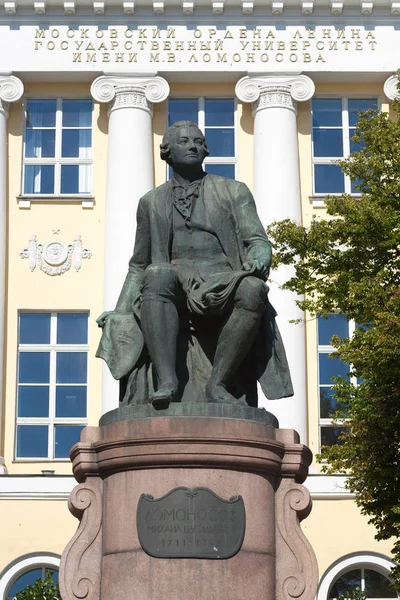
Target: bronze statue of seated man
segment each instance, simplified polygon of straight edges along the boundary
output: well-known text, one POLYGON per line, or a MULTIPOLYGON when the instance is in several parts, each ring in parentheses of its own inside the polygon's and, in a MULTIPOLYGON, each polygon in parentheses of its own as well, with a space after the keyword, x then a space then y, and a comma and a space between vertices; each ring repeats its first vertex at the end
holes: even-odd
POLYGON ((165 133, 161 147, 161 157, 172 167, 173 175, 169 181, 146 194, 139 202, 135 245, 126 279, 114 312, 102 314, 97 323, 104 329, 98 355, 106 360, 113 375, 122 381, 122 402, 129 403, 164 405, 172 401, 197 401, 216 403, 249 403, 249 383, 253 393, 258 379, 266 396, 270 399, 293 395, 289 371, 282 342, 274 320, 275 314, 268 300, 266 283, 271 263, 271 247, 256 211, 254 200, 249 190, 243 183, 204 172, 202 165, 208 151, 204 136, 194 123, 183 121, 174 124, 165 133), (178 363, 181 353, 191 353, 185 383, 191 379, 202 382, 202 373, 207 375, 207 381, 203 378, 200 393, 184 394, 178 363), (182 348, 179 337, 186 327, 186 346, 182 348), (213 347, 209 352, 207 342, 212 339, 213 347))

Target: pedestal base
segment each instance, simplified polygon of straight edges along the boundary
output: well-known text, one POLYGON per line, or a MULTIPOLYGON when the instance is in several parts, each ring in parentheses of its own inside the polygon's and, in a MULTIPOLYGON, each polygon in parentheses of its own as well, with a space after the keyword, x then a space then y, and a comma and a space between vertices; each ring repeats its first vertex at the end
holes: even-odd
MULTIPOLYGON (((100 427, 87 427, 82 434, 82 441, 71 450, 75 478, 81 483, 71 493, 70 510, 81 522, 77 532, 63 553, 60 572, 60 590, 64 600, 220 600, 225 597, 230 600, 313 600, 317 586, 317 567, 313 550, 301 531, 299 522, 310 513, 311 503, 308 491, 300 484, 306 477, 311 454, 308 448, 298 443, 298 436, 293 430, 280 430, 261 422, 230 418, 170 416, 111 422, 100 427), (139 539, 137 527, 137 505, 142 494, 150 494, 157 499, 181 485, 190 488, 205 487, 225 500, 238 495, 243 498, 246 517, 245 533, 242 545, 236 555, 226 559, 184 558, 155 558, 144 551, 139 539)), ((174 529, 160 529, 165 543, 174 543, 174 529)), ((188 517, 182 509, 176 518, 183 527, 188 517)), ((224 511, 212 513, 213 519, 226 518, 224 511)))

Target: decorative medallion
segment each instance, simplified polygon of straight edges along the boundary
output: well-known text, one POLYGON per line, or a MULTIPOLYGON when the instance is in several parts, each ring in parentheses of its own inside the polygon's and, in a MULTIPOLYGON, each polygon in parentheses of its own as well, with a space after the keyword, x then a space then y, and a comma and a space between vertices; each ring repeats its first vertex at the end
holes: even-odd
POLYGON ((92 254, 89 248, 83 248, 80 234, 75 237, 73 244, 68 244, 58 239, 54 239, 43 244, 37 243, 37 236, 34 235, 30 238, 28 246, 22 249, 20 253, 20 257, 29 260, 29 267, 32 272, 38 266, 45 273, 50 276, 61 275, 69 270, 73 264, 73 266, 77 272, 81 269, 82 259, 90 258, 92 254))

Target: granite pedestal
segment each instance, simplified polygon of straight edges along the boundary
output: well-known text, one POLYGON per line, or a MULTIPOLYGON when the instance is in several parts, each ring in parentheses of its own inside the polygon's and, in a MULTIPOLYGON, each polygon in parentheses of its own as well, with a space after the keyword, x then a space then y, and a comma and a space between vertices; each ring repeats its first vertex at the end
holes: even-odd
POLYGON ((301 531, 300 523, 311 511, 309 492, 302 485, 312 458, 310 450, 300 443, 296 431, 277 429, 276 419, 264 410, 239 407, 234 411, 214 405, 197 407, 195 416, 177 404, 169 410, 157 411, 151 406, 112 411, 103 417, 99 427, 88 427, 83 430, 81 440, 71 451, 74 475, 79 483, 72 492, 69 502, 70 511, 81 521, 77 532, 64 551, 60 572, 60 588, 63 600, 301 600, 313 600, 317 586, 317 566, 313 550, 301 531), (181 485, 190 488, 206 487, 225 500, 241 495, 245 509, 244 539, 239 551, 230 558, 157 558, 145 552, 138 537, 137 508, 142 493, 159 498, 181 485))

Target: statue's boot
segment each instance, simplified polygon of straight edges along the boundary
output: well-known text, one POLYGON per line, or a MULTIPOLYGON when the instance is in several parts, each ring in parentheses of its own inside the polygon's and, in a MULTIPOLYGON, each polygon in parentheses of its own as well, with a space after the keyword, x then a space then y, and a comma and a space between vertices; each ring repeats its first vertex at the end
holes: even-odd
POLYGON ((177 340, 179 329, 179 318, 177 310, 173 303, 155 299, 143 300, 141 307, 141 325, 145 343, 149 353, 157 379, 157 389, 154 393, 151 400, 153 405, 161 407, 176 399, 178 388, 178 381, 175 372, 177 340))
POLYGON ((256 337, 258 332, 261 315, 259 311, 252 311, 241 308, 234 308, 222 329, 218 340, 211 377, 206 387, 206 398, 207 402, 236 404, 241 403, 246 405, 246 401, 238 399, 228 392, 227 387, 231 382, 232 378, 247 355, 256 337))

